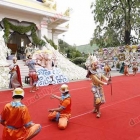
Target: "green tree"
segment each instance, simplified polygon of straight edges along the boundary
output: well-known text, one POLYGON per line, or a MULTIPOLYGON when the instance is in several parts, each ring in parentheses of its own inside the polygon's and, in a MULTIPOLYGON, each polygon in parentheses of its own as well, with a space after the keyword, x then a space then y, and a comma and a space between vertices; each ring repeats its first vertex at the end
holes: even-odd
POLYGON ((138 44, 140 40, 140 1, 138 0, 96 0, 95 4, 95 6, 93 2, 91 5, 92 12, 94 15, 94 19, 97 26, 94 32, 93 38, 91 39, 90 44, 96 43, 99 47, 106 47, 122 45, 137 43, 138 44))
POLYGON ((60 39, 59 38, 58 44, 59 42, 59 47, 60 49, 58 50, 64 54, 67 54, 67 57, 71 59, 78 57, 81 57, 82 55, 82 53, 76 50, 76 45, 75 44, 72 46, 67 43, 64 41, 60 39))
POLYGON ((59 45, 59 49, 60 47, 59 51, 64 54, 67 54, 67 58, 71 60, 69 61, 71 61, 77 65, 81 67, 85 68, 85 62, 88 56, 86 54, 79 52, 81 51, 76 50, 76 45, 75 44, 72 46, 67 43, 64 41, 60 39, 58 41, 59 45))
POLYGON ((69 44, 64 41, 60 39, 58 41, 59 47, 59 51, 63 53, 64 54, 65 54, 67 49, 72 46, 69 45, 69 44))

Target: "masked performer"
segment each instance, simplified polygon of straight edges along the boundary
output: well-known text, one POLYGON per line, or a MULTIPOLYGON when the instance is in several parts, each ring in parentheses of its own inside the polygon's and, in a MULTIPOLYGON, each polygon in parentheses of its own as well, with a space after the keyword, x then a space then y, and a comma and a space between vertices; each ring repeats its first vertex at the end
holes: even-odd
POLYGON ((106 85, 110 83, 108 81, 107 83, 102 80, 109 81, 109 78, 105 77, 105 76, 98 72, 97 71, 98 67, 98 63, 96 59, 95 58, 91 65, 91 68, 89 69, 90 73, 90 77, 92 81, 92 87, 91 91, 93 92, 94 96, 94 108, 93 113, 97 113, 96 117, 99 118, 100 118, 101 115, 100 110, 100 106, 105 103, 104 91, 103 90, 103 85, 106 85))
POLYGON ((138 61, 137 63, 136 58, 134 58, 132 64, 133 75, 135 76, 138 70, 138 61))
POLYGON ((28 66, 29 70, 30 84, 32 86, 30 92, 35 92, 38 88, 37 89, 36 85, 38 81, 38 76, 36 70, 35 65, 39 65, 42 66, 40 64, 36 62, 37 61, 32 59, 32 55, 30 55, 32 54, 28 55, 28 58, 25 64, 26 65, 28 66))
POLYGON ((31 121, 31 118, 28 109, 21 101, 24 97, 24 93, 23 89, 19 88, 17 88, 13 91, 13 95, 12 97, 13 99, 14 100, 9 103, 6 104, 1 113, 0 118, 0 122, 4 127, 3 131, 2 140, 29 140, 36 136, 39 132, 40 132, 41 128, 40 124, 36 124, 31 121))
POLYGON ((17 58, 15 56, 13 59, 13 65, 12 63, 9 67, 10 71, 10 76, 11 74, 10 79, 9 88, 14 88, 14 89, 18 87, 22 87, 21 76, 19 66, 15 63, 17 62, 17 58))
POLYGON ((59 100, 60 102, 60 104, 58 108, 51 109, 49 110, 50 114, 48 116, 49 120, 59 121, 58 122, 58 128, 61 129, 65 129, 67 127, 68 121, 71 115, 71 98, 69 93, 68 86, 65 84, 63 84, 60 89, 61 91, 61 97, 52 94, 52 98, 55 98, 59 100))
POLYGON ((110 77, 110 73, 111 69, 109 65, 108 66, 108 62, 106 62, 104 68, 104 73, 106 77, 110 77))

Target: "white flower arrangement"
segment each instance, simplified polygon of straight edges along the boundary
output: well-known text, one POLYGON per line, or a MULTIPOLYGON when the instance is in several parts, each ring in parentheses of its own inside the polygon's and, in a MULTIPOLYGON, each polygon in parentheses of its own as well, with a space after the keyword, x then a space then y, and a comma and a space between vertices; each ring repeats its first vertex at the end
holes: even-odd
POLYGON ((0 67, 0 81, 1 85, 0 83, 0 89, 7 88, 8 88, 9 84, 9 69, 6 67, 0 67))
POLYGON ((9 84, 9 68, 8 67, 4 67, 5 65, 9 65, 8 64, 6 60, 8 49, 6 45, 5 44, 3 37, 3 32, 4 34, 3 30, 1 31, 0 32, 0 57, 1 55, 0 62, 0 81, 1 85, 0 83, 0 89, 4 88, 8 88, 9 84))
POLYGON ((7 51, 8 55, 9 56, 10 56, 12 51, 9 47, 7 51))

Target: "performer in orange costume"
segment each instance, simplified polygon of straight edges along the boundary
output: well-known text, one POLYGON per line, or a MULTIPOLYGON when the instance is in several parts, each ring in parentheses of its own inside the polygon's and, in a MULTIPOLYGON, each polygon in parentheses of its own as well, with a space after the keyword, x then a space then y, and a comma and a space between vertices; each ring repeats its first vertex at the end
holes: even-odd
POLYGON ((124 63, 124 75, 129 76, 129 61, 127 59, 124 63))
POLYGON ((104 73, 106 77, 110 77, 110 73, 111 69, 109 65, 108 66, 108 62, 106 62, 104 68, 104 73))
POLYGON ((9 103, 7 103, 2 111, 0 118, 0 122, 4 127, 3 131, 2 140, 29 140, 36 136, 39 132, 40 132, 41 128, 40 124, 34 124, 31 120, 30 113, 29 115, 28 109, 25 105, 21 103, 21 101, 24 97, 24 93, 23 89, 19 88, 17 88, 13 91, 13 95, 12 97, 13 99, 14 100, 9 103))
POLYGON ((134 58, 132 64, 133 75, 135 76, 138 70, 138 61, 137 63, 136 58, 134 58))
POLYGON ((95 57, 91 65, 91 68, 89 69, 90 73, 90 77, 92 81, 92 87, 91 91, 93 92, 94 96, 94 108, 93 113, 97 113, 96 117, 99 118, 100 118, 101 115, 100 110, 100 106, 105 103, 105 98, 103 89, 103 85, 108 85, 109 83, 104 82, 101 80, 109 81, 109 78, 105 77, 105 76, 98 72, 97 71, 98 67, 98 63, 96 57, 95 57))
POLYGON ((68 121, 71 115, 71 98, 69 93, 68 86, 65 84, 63 84, 60 89, 62 94, 60 98, 59 96, 52 94, 52 96, 50 97, 58 99, 60 102, 60 104, 58 108, 53 109, 49 109, 49 113, 50 112, 48 116, 49 120, 53 120, 58 121, 58 128, 63 129, 65 129, 67 127, 68 121))

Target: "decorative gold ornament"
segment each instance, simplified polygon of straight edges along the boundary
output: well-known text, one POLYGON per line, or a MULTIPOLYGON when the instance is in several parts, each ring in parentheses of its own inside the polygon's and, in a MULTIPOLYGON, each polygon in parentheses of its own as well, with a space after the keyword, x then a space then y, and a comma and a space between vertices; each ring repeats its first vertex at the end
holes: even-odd
POLYGON ((118 55, 118 59, 121 61, 124 61, 125 59, 125 54, 123 53, 118 55))
POLYGON ((42 0, 43 3, 47 2, 45 1, 47 0, 42 0))
POLYGON ((101 48, 98 50, 99 54, 99 55, 103 55, 103 49, 101 48))
POLYGON ((14 90, 15 94, 19 95, 23 93, 23 90, 19 88, 18 88, 14 90))
POLYGON ((43 0, 41 1, 45 4, 44 5, 51 9, 53 9, 54 3, 55 5, 54 0, 43 0))
POLYGON ((129 52, 131 51, 131 47, 128 45, 126 45, 125 48, 126 51, 129 52))
POLYGON ((68 24, 64 27, 69 28, 69 24, 68 24))
POLYGON ((52 8, 55 10, 57 10, 57 4, 55 3, 52 8))
POLYGON ((64 13, 64 15, 69 17, 70 15, 70 8, 68 8, 64 13))
POLYGON ((132 45, 132 52, 134 53, 138 50, 138 46, 134 45, 132 45))

